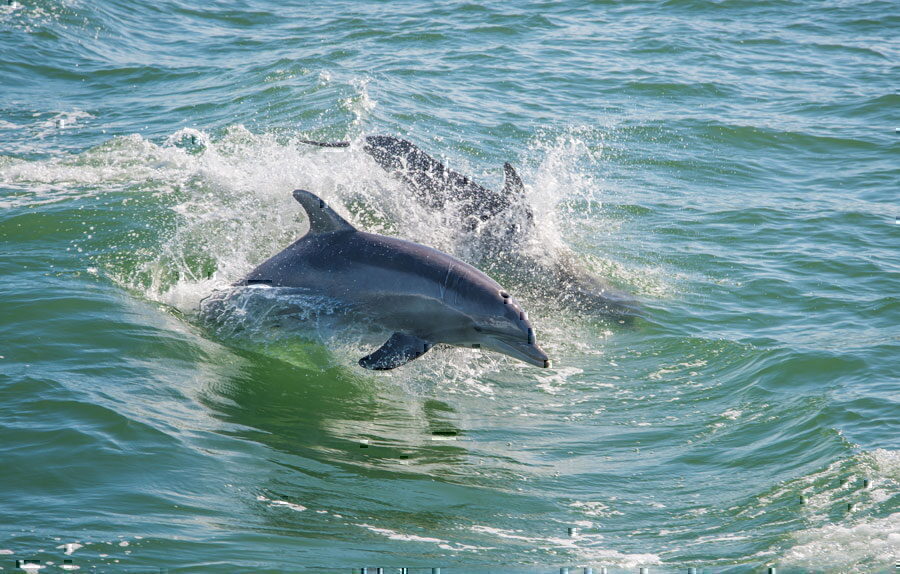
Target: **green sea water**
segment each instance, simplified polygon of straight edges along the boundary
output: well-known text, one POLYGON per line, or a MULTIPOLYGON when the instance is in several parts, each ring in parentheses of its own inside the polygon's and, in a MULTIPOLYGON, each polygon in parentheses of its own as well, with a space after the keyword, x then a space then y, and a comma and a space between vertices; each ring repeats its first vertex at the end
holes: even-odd
POLYGON ((19 560, 41 560, 42 572, 347 572, 364 567, 447 573, 632 572, 766 572, 892 572, 900 554, 900 227, 897 223, 900 169, 900 3, 883 1, 677 0, 646 2, 334 2, 328 3, 24 0, 0 5, 0 569, 16 572, 19 560), (364 134, 398 134, 486 186, 499 189, 507 160, 521 173, 539 234, 521 253, 573 262, 639 300, 642 314, 629 324, 567 308, 560 294, 535 288, 513 272, 496 278, 523 303, 555 367, 544 371, 477 349, 440 348, 398 370, 376 374, 355 365, 371 348, 356 332, 319 319, 301 329, 267 323, 251 304, 239 325, 203 322, 198 305, 305 232, 305 218, 289 192, 302 187, 322 196, 361 228, 425 243, 474 263, 480 253, 453 214, 423 207, 357 145, 364 134), (298 143, 301 138, 353 140, 351 149, 318 149, 298 143))

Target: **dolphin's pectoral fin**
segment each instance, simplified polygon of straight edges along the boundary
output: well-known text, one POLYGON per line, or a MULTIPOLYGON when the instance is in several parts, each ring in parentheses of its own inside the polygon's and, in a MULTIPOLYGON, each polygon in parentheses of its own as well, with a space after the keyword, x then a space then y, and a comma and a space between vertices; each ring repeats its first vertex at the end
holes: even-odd
POLYGON ((413 335, 395 332, 384 345, 374 352, 360 359, 359 363, 362 367, 373 370, 390 370, 403 365, 423 355, 432 347, 431 343, 413 335))
POLYGON ((521 179, 511 164, 507 162, 508 163, 504 163, 504 169, 505 179, 503 191, 507 194, 511 194, 520 195, 524 193, 524 185, 521 179))
POLYGON ((322 200, 317 196, 306 190, 297 189, 293 192, 293 196, 303 207, 307 214, 310 225, 309 234, 315 234, 339 231, 355 231, 355 228, 332 209, 322 200))

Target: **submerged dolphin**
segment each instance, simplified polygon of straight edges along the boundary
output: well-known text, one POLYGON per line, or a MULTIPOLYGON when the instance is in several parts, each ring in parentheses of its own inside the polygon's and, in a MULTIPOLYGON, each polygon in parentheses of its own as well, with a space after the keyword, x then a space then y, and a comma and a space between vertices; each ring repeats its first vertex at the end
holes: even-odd
MULTIPOLYGON (((461 214, 468 219, 467 227, 472 228, 480 221, 485 222, 511 207, 524 205, 524 184, 510 163, 504 163, 505 182, 502 192, 495 192, 476 183, 464 175, 450 169, 427 154, 410 141, 393 136, 375 135, 364 137, 363 150, 368 154, 385 170, 405 183, 419 202, 431 208, 442 209, 449 201, 461 205, 461 214)), ((321 142, 310 140, 299 140, 304 143, 325 147, 349 147, 351 142, 321 142)), ((527 211, 527 219, 531 220, 531 213, 527 211)))
MULTIPOLYGON (((517 251, 517 244, 528 241, 533 233, 533 215, 526 202, 524 184, 510 163, 504 163, 505 182, 501 192, 493 191, 452 170, 430 156, 410 141, 394 136, 372 135, 364 137, 363 150, 390 174, 404 182, 418 201, 429 208, 442 209, 448 203, 454 203, 463 217, 466 231, 478 229, 483 264, 495 270, 512 267, 512 271, 528 284, 560 294, 562 303, 583 311, 596 312, 629 320, 637 311, 637 305, 630 296, 612 288, 604 281, 582 270, 572 253, 558 253, 551 259, 528 257, 517 251)), ((323 147, 350 147, 349 141, 327 142, 300 139, 300 142, 323 147)))
POLYGON ((298 289, 337 300, 359 312, 393 334, 382 347, 361 359, 358 364, 368 369, 383 370, 396 368, 419 357, 437 343, 493 350, 540 367, 549 367, 551 362, 535 341, 534 331, 521 307, 501 286, 479 270, 453 257, 429 247, 400 239, 359 231, 313 194, 304 190, 295 190, 293 195, 306 211, 310 225, 308 233, 249 273, 238 285, 265 285, 298 289))

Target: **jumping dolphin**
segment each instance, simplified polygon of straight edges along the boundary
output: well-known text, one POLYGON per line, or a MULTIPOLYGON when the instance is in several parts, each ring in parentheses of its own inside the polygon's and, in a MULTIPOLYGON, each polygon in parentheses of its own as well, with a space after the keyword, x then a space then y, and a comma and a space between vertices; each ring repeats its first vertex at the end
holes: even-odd
MULTIPOLYGON (((637 313, 637 306, 630 296, 611 287, 603 280, 583 271, 572 253, 560 252, 549 258, 527 257, 517 251, 517 245, 533 237, 534 217, 527 204, 523 182, 511 164, 504 163, 505 182, 501 192, 493 191, 452 170, 430 156, 410 141, 395 136, 372 135, 364 137, 363 150, 391 175, 405 183, 419 202, 429 208, 442 209, 449 202, 455 203, 464 219, 463 227, 468 233, 476 230, 482 257, 479 264, 494 271, 511 272, 530 285, 559 294, 566 306, 628 320, 637 313)), ((350 147, 350 141, 326 142, 299 140, 303 143, 324 147, 350 147)))
POLYGON ((536 342, 533 328, 519 304, 499 284, 477 269, 447 254, 417 243, 357 230, 315 195, 305 190, 295 190, 293 195, 306 211, 310 226, 308 233, 257 267, 236 285, 262 285, 291 288, 341 301, 393 334, 379 349, 359 360, 359 364, 367 369, 386 370, 398 367, 421 356, 438 343, 492 350, 540 367, 550 367, 550 360, 536 342))

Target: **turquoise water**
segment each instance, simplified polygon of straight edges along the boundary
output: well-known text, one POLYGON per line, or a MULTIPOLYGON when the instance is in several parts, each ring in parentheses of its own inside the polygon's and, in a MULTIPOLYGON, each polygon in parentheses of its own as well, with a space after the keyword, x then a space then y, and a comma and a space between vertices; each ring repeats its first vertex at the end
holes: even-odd
POLYGON ((517 3, 336 2, 285 7, 273 2, 99 2, 28 0, 0 6, 0 489, 0 568, 15 571, 15 560, 40 560, 49 572, 71 564, 95 572, 345 572, 362 566, 464 572, 558 572, 560 567, 659 572, 760 572, 890 572, 900 555, 900 385, 900 225, 896 225, 900 150, 900 6, 895 2, 706 1, 517 3), (630 325, 568 310, 557 293, 535 289, 512 273, 498 278, 524 305, 555 368, 544 371, 478 350, 438 349, 393 373, 364 372, 355 361, 370 350, 352 330, 263 328, 251 311, 240 330, 199 321, 198 303, 304 233, 304 218, 289 192, 299 186, 317 192, 361 228, 424 242, 474 262, 478 248, 450 213, 430 213, 360 150, 310 149, 297 139, 352 139, 375 133, 404 136, 488 187, 501 186, 505 160, 520 169, 540 237, 521 252, 551 261, 570 259, 640 300, 643 314, 630 325))

